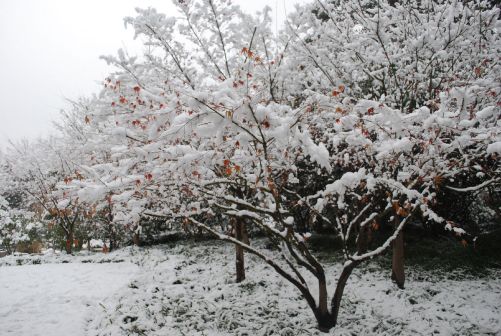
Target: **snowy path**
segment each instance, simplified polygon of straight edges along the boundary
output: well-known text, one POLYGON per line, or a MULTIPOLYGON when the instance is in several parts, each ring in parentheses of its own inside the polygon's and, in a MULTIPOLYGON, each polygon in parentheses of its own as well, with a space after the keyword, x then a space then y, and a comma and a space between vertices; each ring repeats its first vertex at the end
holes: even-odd
POLYGON ((48 336, 71 335, 75 336, 84 335, 86 318, 93 309, 120 288, 125 287, 139 269, 136 265, 129 263, 86 264, 78 263, 68 263, 66 264, 50 264, 0 267, 0 336, 35 336, 41 335, 48 336))

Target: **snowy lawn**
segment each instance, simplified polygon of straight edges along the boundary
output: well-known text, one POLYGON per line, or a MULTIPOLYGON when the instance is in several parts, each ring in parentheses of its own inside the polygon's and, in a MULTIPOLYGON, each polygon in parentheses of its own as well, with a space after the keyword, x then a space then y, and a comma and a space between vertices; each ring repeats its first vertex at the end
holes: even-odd
MULTIPOLYGON (((146 250, 142 265, 144 271, 126 288, 116 294, 104 304, 105 308, 96 311, 88 329, 89 335, 264 335, 324 335, 317 331, 313 315, 297 290, 260 261, 247 255, 247 280, 240 284, 234 282, 233 246, 205 242, 197 246, 193 243, 183 243, 171 248, 163 247, 146 250)), ((399 290, 390 280, 390 271, 374 263, 355 271, 348 283, 343 300, 338 326, 330 331, 332 335, 501 335, 501 280, 497 271, 484 278, 469 278, 462 280, 450 280, 447 276, 414 271, 408 275, 406 290, 399 290)), ((331 294, 340 269, 339 264, 330 264, 327 268, 331 294)))
MULTIPOLYGON (((0 329, 0 335, 167 335, 171 336, 182 335, 322 335, 316 328, 312 314, 297 290, 261 262, 247 256, 247 280, 240 284, 234 282, 233 247, 215 242, 202 243, 184 242, 173 247, 127 248, 108 255, 81 256, 9 257, 0 259, 0 329), (35 262, 43 265, 26 265, 35 262)), ((443 274, 414 270, 409 274, 405 290, 399 290, 389 279, 389 271, 374 263, 355 271, 347 284, 338 325, 329 335, 501 335, 501 280, 497 271, 480 278, 468 276, 461 280, 455 275, 453 280, 443 274)), ((339 265, 331 264, 326 267, 331 291, 339 273, 339 265)))
POLYGON ((93 310, 112 293, 127 285, 138 269, 135 264, 125 263, 70 263, 10 266, 0 267, 0 335, 25 336, 49 335, 53 336, 64 335, 85 335, 88 314, 93 310))

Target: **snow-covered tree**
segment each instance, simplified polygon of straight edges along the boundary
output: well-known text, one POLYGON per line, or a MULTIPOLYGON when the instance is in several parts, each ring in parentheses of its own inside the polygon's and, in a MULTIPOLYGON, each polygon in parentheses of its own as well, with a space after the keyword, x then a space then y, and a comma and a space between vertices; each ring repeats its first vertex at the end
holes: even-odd
POLYGON ((40 244, 44 234, 43 224, 37 221, 33 213, 20 209, 15 209, 11 208, 8 201, 0 195, 0 246, 6 249, 9 254, 15 251, 24 252, 37 252, 41 246, 40 244))
POLYGON ((434 108, 441 92, 460 86, 478 86, 481 91, 487 76, 492 84, 499 78, 499 8, 486 1, 439 1, 435 0, 417 1, 333 1, 317 0, 303 6, 290 17, 288 28, 298 47, 291 50, 294 56, 290 65, 301 77, 301 81, 290 81, 300 93, 305 88, 329 92, 342 83, 353 96, 385 101, 388 105, 410 113, 417 107, 425 105, 434 108))
MULTIPOLYGON (((106 78, 99 96, 74 102, 61 123, 62 141, 44 142, 35 148, 27 147, 8 159, 10 172, 66 233, 66 240, 72 243, 75 223, 98 220, 110 239, 117 233, 138 235, 146 218, 160 218, 185 229, 197 228, 236 246, 238 282, 244 279, 243 251, 254 254, 300 290, 323 332, 336 326, 344 289, 352 271, 393 246, 398 256, 403 246, 403 229, 411 219, 435 222, 467 240, 467 233, 436 206, 437 192, 446 187, 458 193, 500 186, 500 123, 499 10, 480 2, 438 1, 407 1, 402 4, 370 1, 320 1, 301 7, 291 17, 286 31, 278 37, 271 34, 269 9, 250 17, 226 0, 176 1, 182 19, 169 18, 153 9, 137 9, 137 16, 124 19, 148 48, 141 57, 132 57, 122 50, 104 59, 118 69, 106 78), (319 221, 333 230, 342 244, 343 266, 333 289, 329 288, 324 268, 309 248, 310 231, 319 221), (272 249, 249 243, 247 232, 262 232, 272 249), (389 233, 378 243, 370 238, 383 224, 389 233)), ((394 267, 394 278, 403 286, 402 267, 394 267)))
MULTIPOLYGON (((426 106, 433 112, 437 110, 445 97, 454 103, 459 109, 458 113, 470 113, 470 120, 476 109, 497 112, 498 97, 501 90, 499 84, 500 71, 498 59, 499 49, 499 9, 486 1, 388 1, 324 1, 318 0, 304 6, 290 17, 288 30, 298 47, 291 49, 290 73, 302 79, 298 81, 289 81, 292 90, 299 93, 307 89, 338 96, 346 93, 355 98, 373 99, 406 113, 411 113, 416 109, 426 106)), ((495 175, 488 173, 476 179, 476 175, 496 168, 495 160, 487 159, 483 152, 464 165, 471 167, 458 174, 455 170, 456 178, 443 181, 470 186, 475 186, 495 175)), ((439 193, 438 204, 445 204, 458 197, 456 191, 452 192, 442 188, 439 193)), ((447 206, 441 208, 439 212, 463 222, 468 218, 451 214, 447 206)))
POLYGON ((3 168, 5 172, 15 184, 15 188, 24 195, 24 209, 37 212, 39 219, 45 220, 47 226, 51 228, 55 225, 63 231, 66 252, 71 253, 74 240, 74 231, 79 222, 84 205, 75 197, 65 191, 65 186, 73 180, 82 177, 78 171, 78 152, 73 150, 68 141, 64 142, 61 138, 52 137, 31 143, 26 141, 11 145, 5 155, 6 164, 3 168))
MULTIPOLYGON (((500 42, 495 32, 498 11, 457 3, 414 2, 393 6, 371 2, 317 3, 303 9, 291 18, 290 34, 277 41, 270 32, 268 11, 253 19, 242 14, 237 7, 228 7, 226 1, 205 1, 178 2, 184 21, 166 17, 152 9, 138 10, 138 17, 126 19, 149 48, 142 60, 123 53, 105 59, 120 68, 105 81, 103 90, 81 117, 96 135, 91 142, 108 144, 110 154, 84 169, 85 179, 71 183, 79 199, 91 202, 107 200, 114 205, 114 220, 139 231, 142 216, 161 217, 198 227, 262 259, 301 291, 323 331, 336 325, 343 289, 353 269, 402 241, 402 229, 412 216, 438 222, 462 235, 464 231, 434 211, 435 191, 478 163, 497 160, 499 136, 498 76, 499 68, 495 54, 500 42), (308 208, 310 224, 321 219, 336 231, 343 244, 344 265, 333 294, 329 297, 324 268, 307 247, 308 234, 297 229, 309 226, 296 222, 295 208, 308 208), (246 242, 244 231, 263 231, 275 250, 262 250, 246 242), (314 188, 301 188, 301 161, 325 180, 314 188), (393 231, 378 247, 370 243, 370 233, 384 223, 393 231), (320 9, 325 12, 322 20, 317 17, 320 9), (470 52, 477 42, 479 52, 470 52), (234 225, 229 235, 227 223, 234 225)), ((499 165, 494 162, 485 178, 472 188, 499 183, 499 165)))

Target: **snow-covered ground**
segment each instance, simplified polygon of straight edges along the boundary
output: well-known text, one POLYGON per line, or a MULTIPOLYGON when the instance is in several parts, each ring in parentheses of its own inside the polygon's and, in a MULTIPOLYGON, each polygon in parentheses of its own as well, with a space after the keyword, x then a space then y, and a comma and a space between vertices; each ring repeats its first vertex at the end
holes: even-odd
MULTIPOLYGON (((163 255, 158 249, 150 252, 149 263, 143 265, 145 271, 135 279, 132 285, 115 294, 106 304, 106 309, 96 314, 89 326, 89 335, 254 335, 325 335, 318 331, 312 314, 298 291, 260 261, 247 256, 247 280, 240 284, 234 282, 233 247, 214 243, 197 246, 187 243, 164 251, 172 257, 153 260, 163 255)), ((406 290, 400 290, 391 282, 389 271, 376 264, 370 264, 365 268, 357 269, 350 279, 345 291, 338 326, 331 331, 330 335, 481 335, 501 335, 501 281, 499 274, 477 279, 451 280, 442 275, 416 272, 409 274, 406 290)), ((339 273, 340 265, 331 263, 327 268, 331 294, 339 273)))
MULTIPOLYGON (((152 335, 211 335, 324 335, 316 330, 314 318, 298 291, 269 268, 253 258, 247 257, 247 280, 240 284, 234 282, 233 247, 212 242, 203 244, 183 243, 173 247, 161 246, 147 249, 129 248, 110 254, 73 257, 62 256, 28 257, 9 257, 0 259, 0 335, 152 335), (28 265, 34 261, 43 265, 28 265)), ((354 272, 346 289, 338 326, 331 331, 332 335, 501 335, 501 279, 497 271, 481 278, 467 277, 462 280, 452 280, 442 274, 414 270, 409 274, 405 290, 400 290, 389 280, 389 271, 376 264, 371 264, 354 272)), ((327 272, 331 291, 339 272, 339 264, 327 265, 327 272)))
POLYGON ((28 265, 7 267, 0 267, 0 335, 25 336, 34 336, 85 335, 85 328, 88 316, 92 310, 96 309, 112 293, 127 285, 139 268, 135 264, 125 263, 71 263, 28 265))

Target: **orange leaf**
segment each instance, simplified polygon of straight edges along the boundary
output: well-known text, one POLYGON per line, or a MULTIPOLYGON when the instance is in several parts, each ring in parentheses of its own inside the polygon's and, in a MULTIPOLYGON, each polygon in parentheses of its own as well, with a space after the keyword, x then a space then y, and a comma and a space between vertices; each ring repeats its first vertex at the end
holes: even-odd
POLYGON ((400 207, 397 212, 397 216, 398 215, 402 217, 407 217, 409 215, 409 211, 405 209, 402 207, 400 207))
POLYGON ((435 186, 438 188, 443 184, 444 180, 443 176, 439 175, 438 175, 433 178, 433 179, 435 186))

